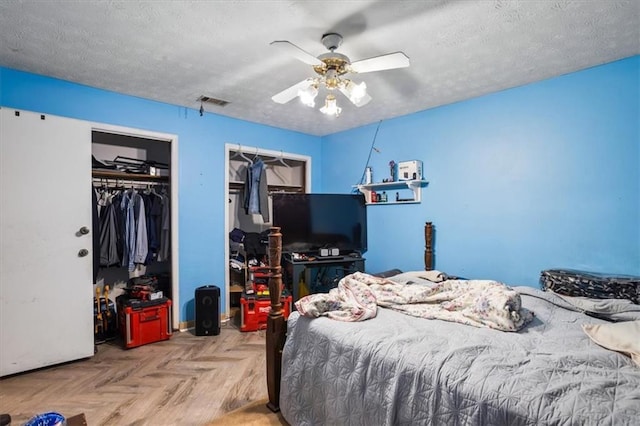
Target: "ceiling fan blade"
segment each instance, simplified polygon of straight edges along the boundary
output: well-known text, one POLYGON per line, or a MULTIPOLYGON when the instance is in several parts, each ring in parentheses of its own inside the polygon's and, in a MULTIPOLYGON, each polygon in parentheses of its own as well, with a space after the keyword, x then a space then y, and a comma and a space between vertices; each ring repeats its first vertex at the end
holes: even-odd
POLYGON ((315 80, 308 78, 280 92, 272 97, 272 100, 277 103, 283 104, 287 103, 293 99, 298 96, 299 91, 305 89, 313 84, 315 80))
POLYGON ((350 68, 351 72, 362 73, 407 67, 410 65, 409 59, 402 51, 361 60, 351 63, 350 68))
POLYGON ((282 50, 286 52, 297 59, 307 64, 312 65, 322 65, 322 62, 314 56, 288 41, 274 41, 269 44, 279 47, 282 50))
POLYGON ((372 100, 371 96, 367 94, 355 100, 350 96, 348 91, 344 88, 340 88, 339 91, 357 107, 361 107, 365 105, 370 101, 372 100))

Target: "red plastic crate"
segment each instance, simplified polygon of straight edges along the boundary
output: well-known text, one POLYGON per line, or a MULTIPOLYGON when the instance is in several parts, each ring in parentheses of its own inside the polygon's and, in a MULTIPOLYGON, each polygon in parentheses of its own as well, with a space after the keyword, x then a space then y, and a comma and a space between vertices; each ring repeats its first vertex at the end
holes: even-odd
POLYGON ((268 284, 270 272, 269 268, 263 267, 250 267, 248 280, 251 284, 250 287, 253 291, 255 295, 259 297, 262 296, 264 291, 268 291, 268 284))
POLYGON ((133 301, 124 299, 118 303, 118 314, 120 330, 123 340, 123 344, 126 349, 131 348, 159 341, 170 339, 172 334, 171 319, 171 300, 164 298, 157 301, 149 302, 137 303, 133 301))
MULTIPOLYGON (((240 330, 244 332, 247 331, 255 331, 265 329, 267 328, 267 318, 270 311, 270 299, 261 299, 242 296, 240 300, 241 310, 241 325, 240 330)), ((281 297, 281 302, 283 306, 283 314, 286 321, 292 309, 292 295, 281 297)))

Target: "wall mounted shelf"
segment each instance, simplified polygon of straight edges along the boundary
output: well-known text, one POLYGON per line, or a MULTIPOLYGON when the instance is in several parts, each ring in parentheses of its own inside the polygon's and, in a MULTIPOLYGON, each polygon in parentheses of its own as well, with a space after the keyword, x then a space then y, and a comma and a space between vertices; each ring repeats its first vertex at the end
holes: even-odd
POLYGON ((429 183, 424 180, 408 180, 406 181, 400 181, 365 184, 355 185, 354 188, 356 188, 365 196, 366 204, 371 205, 396 204, 404 204, 421 203, 421 189, 429 183), (405 190, 406 188, 412 191, 412 198, 405 199, 405 198, 396 199, 395 193, 392 195, 388 193, 394 190, 405 190), (378 202, 372 201, 372 194, 374 193, 387 192, 387 194, 388 201, 384 202, 378 202))

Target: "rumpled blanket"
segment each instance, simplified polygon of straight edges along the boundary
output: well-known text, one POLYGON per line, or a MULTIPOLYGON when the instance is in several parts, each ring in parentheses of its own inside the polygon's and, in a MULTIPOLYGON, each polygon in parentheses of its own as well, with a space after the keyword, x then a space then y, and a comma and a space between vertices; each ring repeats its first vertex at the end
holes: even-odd
POLYGON ((533 318, 533 314, 521 306, 520 296, 516 291, 502 283, 489 280, 447 280, 427 285, 416 285, 393 282, 389 279, 376 277, 362 272, 356 272, 341 279, 336 287, 328 293, 312 294, 299 299, 295 305, 300 314, 309 317, 327 316, 332 319, 344 321, 363 321, 376 316, 378 306, 389 308, 414 316, 427 319, 437 319, 465 324, 477 327, 486 327, 503 331, 518 331, 533 318))

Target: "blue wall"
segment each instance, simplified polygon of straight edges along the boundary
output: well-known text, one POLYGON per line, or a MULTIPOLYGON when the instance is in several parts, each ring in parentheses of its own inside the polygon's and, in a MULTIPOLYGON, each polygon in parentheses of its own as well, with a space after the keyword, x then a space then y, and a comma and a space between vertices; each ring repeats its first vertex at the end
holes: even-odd
MULTIPOLYGON (((428 186, 424 188, 422 204, 368 206, 369 244, 366 268, 372 272, 396 267, 406 270, 423 268, 423 223, 431 220, 436 227, 436 268, 452 274, 536 286, 541 269, 563 267, 640 275, 640 56, 587 70, 382 122, 378 131, 370 161, 376 181, 387 175, 388 161, 423 159, 428 186)), ((0 67, 0 105, 99 122, 175 134, 179 136, 180 248, 180 321, 194 319, 191 302, 195 288, 207 283, 223 286, 226 263, 224 256, 224 142, 309 155, 313 160, 312 184, 315 192, 348 193, 360 181, 379 122, 321 138, 210 114, 200 117, 196 111, 0 67)))
MULTIPOLYGON (((224 254, 225 239, 224 216, 227 203, 224 194, 224 143, 233 143, 312 156, 313 167, 312 188, 320 188, 321 157, 321 138, 207 113, 202 117, 194 110, 124 95, 5 68, 0 68, 0 105, 4 106, 103 123, 174 134, 178 135, 179 157, 179 201, 180 321, 194 319, 193 305, 194 289, 202 285, 211 284, 224 288, 224 280, 227 263, 224 254)), ((225 306, 225 296, 222 290, 221 306, 225 306)))
MULTIPOLYGON (((431 220, 436 228, 436 268, 445 272, 471 278, 497 279, 511 284, 537 286, 540 270, 561 267, 640 275, 640 56, 631 58, 532 84, 382 122, 375 143, 381 153, 373 152, 370 161, 376 182, 388 175, 388 162, 419 159, 424 161, 424 178, 430 182, 423 190, 423 203, 408 205, 380 205, 368 207, 369 250, 366 255, 368 271, 378 271, 396 267, 406 270, 422 269, 423 223, 431 220)), ((352 185, 360 181, 378 123, 322 138, 323 192, 349 192, 352 185), (358 160, 345 163, 345 158, 358 160)))

